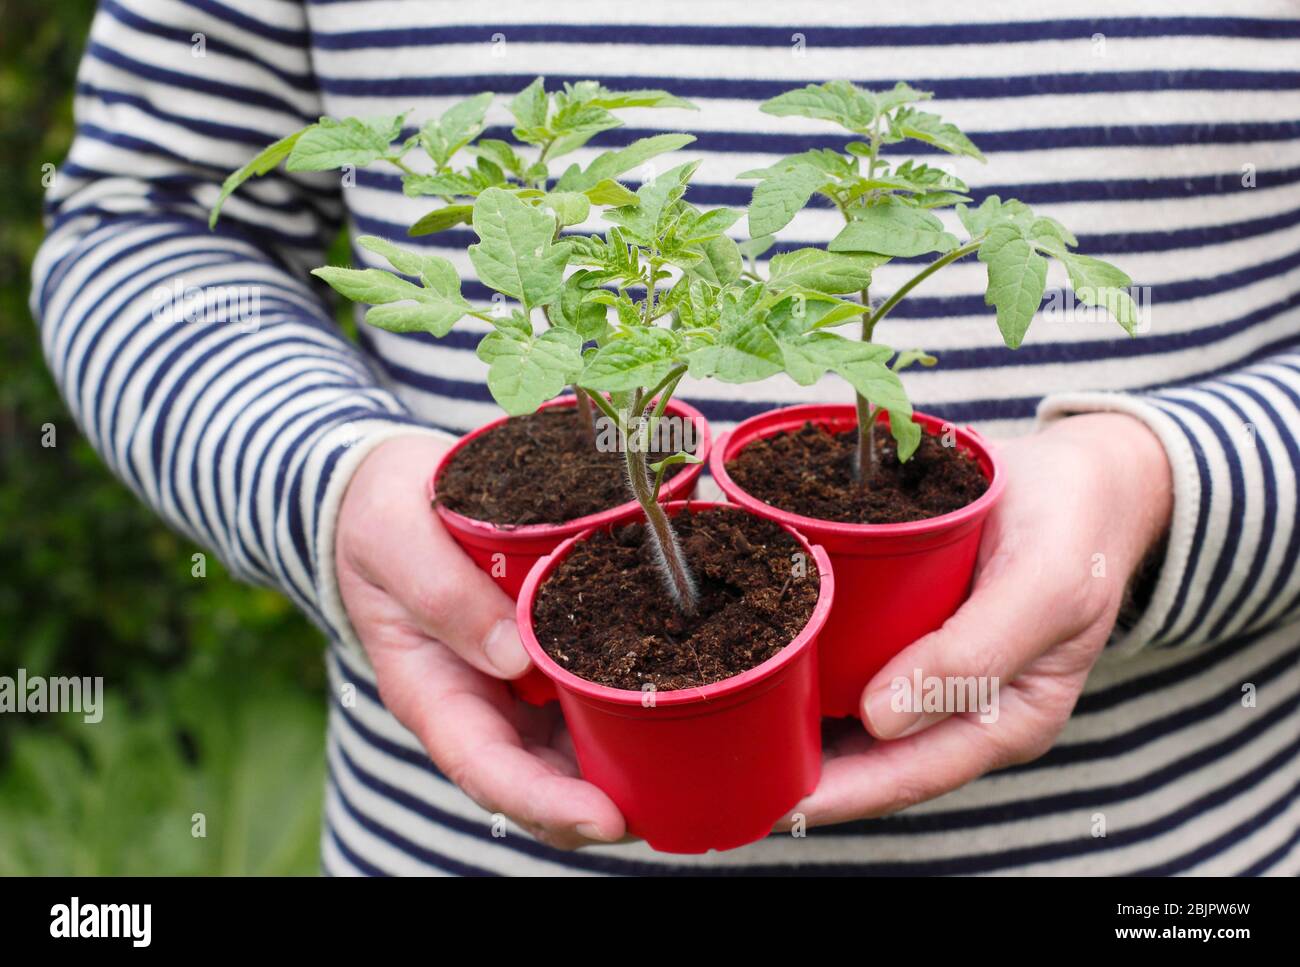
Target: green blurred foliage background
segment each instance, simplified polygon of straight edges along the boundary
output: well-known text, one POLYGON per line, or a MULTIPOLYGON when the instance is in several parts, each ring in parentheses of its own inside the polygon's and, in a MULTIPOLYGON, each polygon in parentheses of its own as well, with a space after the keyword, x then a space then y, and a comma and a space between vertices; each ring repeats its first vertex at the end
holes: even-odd
POLYGON ((0 0, 0 321, 0 674, 104 676, 106 707, 101 723, 90 725, 74 714, 0 714, 0 874, 311 874, 317 872, 323 774, 324 684, 320 637, 279 593, 236 584, 208 554, 205 578, 192 577, 192 555, 202 550, 169 531, 114 478, 78 432, 44 365, 37 330, 27 307, 31 260, 41 241, 42 165, 62 162, 73 132, 71 99, 77 65, 94 8, 93 0, 0 0), (44 425, 54 424, 57 446, 42 447, 44 425), (201 812, 205 836, 193 835, 201 812))

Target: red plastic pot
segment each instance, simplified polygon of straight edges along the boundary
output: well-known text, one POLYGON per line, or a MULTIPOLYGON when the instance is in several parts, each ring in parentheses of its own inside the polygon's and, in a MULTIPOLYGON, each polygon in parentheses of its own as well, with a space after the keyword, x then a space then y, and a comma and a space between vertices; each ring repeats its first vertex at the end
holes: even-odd
MULTIPOLYGON (((822 636, 819 650, 822 713, 832 717, 859 715, 862 692, 872 677, 906 646, 940 627, 968 597, 984 521, 1003 493, 1005 476, 995 452, 981 436, 969 428, 958 428, 929 415, 917 413, 914 418, 928 434, 939 435, 951 427, 958 447, 975 457, 990 487, 974 502, 951 513, 918 522, 878 525, 831 522, 788 512, 761 501, 741 489, 728 475, 726 465, 754 440, 798 429, 809 421, 839 433, 857 425, 853 405, 812 404, 774 410, 746 420, 719 439, 710 459, 710 472, 728 499, 753 513, 798 530, 828 552, 840 591, 822 636)), ((887 424, 888 413, 880 412, 878 419, 887 424)))
MULTIPOLYGON (((586 539, 594 529, 565 542, 529 573, 517 605, 522 640, 536 667, 554 683, 583 777, 606 792, 623 813, 630 831, 661 852, 694 853, 735 848, 768 836, 774 823, 814 789, 820 777, 821 751, 816 642, 831 609, 835 579, 826 553, 786 527, 816 563, 820 578, 819 598, 809 622, 793 641, 764 663, 741 674, 707 686, 651 693, 611 688, 578 677, 554 662, 539 644, 532 629, 532 611, 538 590, 579 541, 586 539)), ((684 510, 744 513, 728 504, 684 501, 666 505, 673 516, 684 510)))
MULTIPOLYGON (((642 514, 636 502, 630 499, 626 504, 560 524, 538 524, 510 527, 476 520, 434 503, 436 511, 444 525, 461 547, 512 599, 517 598, 526 576, 538 559, 552 552, 564 541, 590 528, 628 520, 642 514)), ((535 669, 510 684, 517 696, 539 706, 555 698, 555 692, 548 679, 535 669)), ((667 415, 692 419, 700 441, 697 455, 707 461, 712 442, 710 428, 704 416, 696 408, 672 398, 665 409, 667 415)), ((686 466, 663 484, 662 492, 666 500, 687 498, 693 494, 704 463, 686 466)), ((459 440, 440 461, 428 485, 430 501, 435 500, 437 481, 444 469, 469 442, 507 421, 509 417, 501 417, 471 432, 459 440)), ((564 397, 544 403, 542 408, 575 406, 573 397, 564 397)))

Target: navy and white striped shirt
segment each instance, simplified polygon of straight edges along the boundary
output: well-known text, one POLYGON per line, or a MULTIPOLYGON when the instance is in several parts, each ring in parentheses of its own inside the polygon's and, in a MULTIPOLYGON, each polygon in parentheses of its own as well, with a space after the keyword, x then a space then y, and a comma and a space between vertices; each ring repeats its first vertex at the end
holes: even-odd
MULTIPOLYGON (((174 526, 215 551, 240 576, 281 587, 329 633, 332 680, 358 684, 356 704, 332 706, 324 864, 329 873, 729 871, 1211 873, 1300 873, 1300 528, 1297 524, 1300 411, 1300 6, 1289 0, 1060 0, 1048 8, 1008 2, 871 5, 664 0, 648 5, 502 0, 488 7, 448 0, 102 0, 78 81, 76 141, 48 197, 49 235, 35 267, 33 300, 48 360, 81 427, 119 476, 174 526), (337 174, 273 175, 245 185, 211 234, 205 217, 225 175, 270 141, 319 117, 397 113, 421 120, 482 89, 513 93, 541 73, 552 83, 594 77, 612 88, 663 87, 699 103, 699 114, 641 110, 576 157, 658 131, 687 127, 701 137, 683 156, 705 160, 690 197, 702 206, 748 202, 735 175, 832 137, 825 124, 760 114, 759 101, 799 84, 843 77, 876 89, 903 80, 935 92, 939 109, 969 133, 990 160, 935 158, 971 185, 973 196, 1016 196, 1076 230, 1084 252, 1116 261, 1150 291, 1149 329, 1131 341, 1112 324, 1043 315, 1019 352, 1005 351, 983 301, 983 268, 971 259, 937 275, 879 326, 882 342, 931 349, 943 365, 903 375, 919 408, 995 435, 1029 432, 1038 420, 1086 410, 1125 410, 1146 422, 1165 444, 1176 484, 1173 529, 1152 598, 1135 625, 1103 657, 1051 753, 893 817, 770 839, 728 854, 670 858, 633 843, 559 854, 518 832, 494 839, 487 815, 433 769, 417 742, 384 710, 342 609, 332 570, 333 523, 348 476, 376 442, 420 426, 460 433, 495 416, 470 324, 440 342, 363 328, 360 349, 339 334, 321 291, 307 277, 345 216, 352 230, 399 238, 430 202, 403 196, 396 176, 366 169, 342 189, 337 174), (241 326, 238 305, 186 314, 159 292, 176 288, 258 292, 259 326, 241 326), (1107 837, 1093 837, 1095 813, 1106 814, 1107 837), (1257 706, 1242 704, 1244 685, 1257 689, 1257 706)), ((848 396, 844 385, 770 382, 746 387, 688 383, 682 391, 721 427, 774 404, 848 396)), ((471 298, 483 298, 463 251, 472 233, 457 229, 419 241, 462 269, 471 298)), ((787 238, 820 245, 837 231, 835 212, 814 206, 796 217, 787 238)), ((890 292, 916 268, 894 263, 877 271, 876 291, 890 292)))

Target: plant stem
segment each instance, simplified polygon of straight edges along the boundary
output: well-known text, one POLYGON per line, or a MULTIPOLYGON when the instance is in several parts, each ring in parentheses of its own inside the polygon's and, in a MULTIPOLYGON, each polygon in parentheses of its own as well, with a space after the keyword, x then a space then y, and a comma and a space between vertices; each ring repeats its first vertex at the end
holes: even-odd
POLYGON ((575 383, 572 387, 576 402, 576 409, 579 419, 578 431, 581 436, 588 436, 594 430, 594 420, 591 400, 586 392, 575 383))
POLYGON ((869 320, 864 318, 864 332, 873 332, 876 324, 882 319, 911 291, 920 283, 943 267, 978 250, 984 236, 980 236, 946 254, 925 268, 901 287, 872 314, 869 320))
MULTIPOLYGON (((874 407, 860 392, 855 395, 856 419, 858 432, 855 444, 852 467, 852 479, 859 488, 865 488, 875 474, 877 460, 874 445, 874 407)), ((872 342, 874 327, 870 320, 869 290, 864 287, 860 294, 863 307, 861 337, 864 342, 872 342)))
MULTIPOLYGON (((689 616, 695 614, 698 608, 698 590, 668 515, 655 498, 656 490, 650 478, 646 456, 639 440, 634 442, 629 435, 625 440, 625 460, 629 486, 647 518, 647 530, 665 587, 681 612, 689 616)), ((630 410, 634 414, 641 412, 642 398, 639 391, 630 410)))

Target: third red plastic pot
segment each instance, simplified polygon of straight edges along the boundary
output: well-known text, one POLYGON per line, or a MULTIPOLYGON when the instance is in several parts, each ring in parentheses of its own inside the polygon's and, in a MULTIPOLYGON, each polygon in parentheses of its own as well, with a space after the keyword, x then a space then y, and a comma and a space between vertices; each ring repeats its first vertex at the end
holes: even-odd
MULTIPOLYGON (((529 574, 518 602, 518 619, 524 644, 536 666, 554 682, 583 777, 605 791, 624 814, 631 832, 662 852, 689 853, 736 848, 766 836, 774 823, 815 787, 820 775, 821 752, 816 643, 831 607, 834 585, 830 563, 824 551, 791 532, 817 564, 821 589, 812 617, 797 637, 768 661, 741 674, 707 686, 659 692, 641 692, 605 687, 573 675, 547 656, 532 631, 532 609, 540 586, 588 532, 564 543, 529 574)), ((745 513, 732 505, 696 502, 668 504, 669 513, 716 511, 745 513)))
POLYGON ((828 551, 840 591, 819 645, 822 713, 833 717, 858 715, 864 686, 895 655, 913 641, 940 627, 957 609, 968 595, 984 521, 1003 491, 1004 476, 994 450, 973 430, 954 427, 934 417, 918 413, 914 417, 926 432, 937 436, 951 430, 957 446, 975 458, 990 485, 982 497, 955 512, 918 522, 879 525, 830 522, 785 511, 760 501, 740 488, 727 473, 726 464, 755 439, 797 430, 809 421, 839 433, 857 425, 853 405, 815 404, 774 410, 746 420, 718 440, 710 460, 710 472, 729 500, 756 514, 794 528, 828 551))
MULTIPOLYGON (((564 541, 590 528, 633 518, 642 513, 634 500, 616 507, 560 524, 541 524, 507 527, 473 519, 434 503, 440 520, 467 554, 513 599, 517 599, 525 578, 538 559, 552 552, 564 541)), ((697 455, 707 460, 712 441, 708 423, 699 411, 685 402, 671 398, 666 408, 667 415, 690 419, 697 430, 697 455)), ((557 697, 550 681, 535 669, 510 684, 523 700, 539 705, 557 697)), ((704 464, 687 465, 664 483, 665 499, 681 499, 692 495, 704 464)), ((505 422, 509 417, 501 417, 471 432, 462 438, 444 455, 429 482, 429 498, 435 500, 437 480, 444 469, 467 444, 505 422)), ((545 403, 543 408, 575 406, 572 396, 545 403)))

